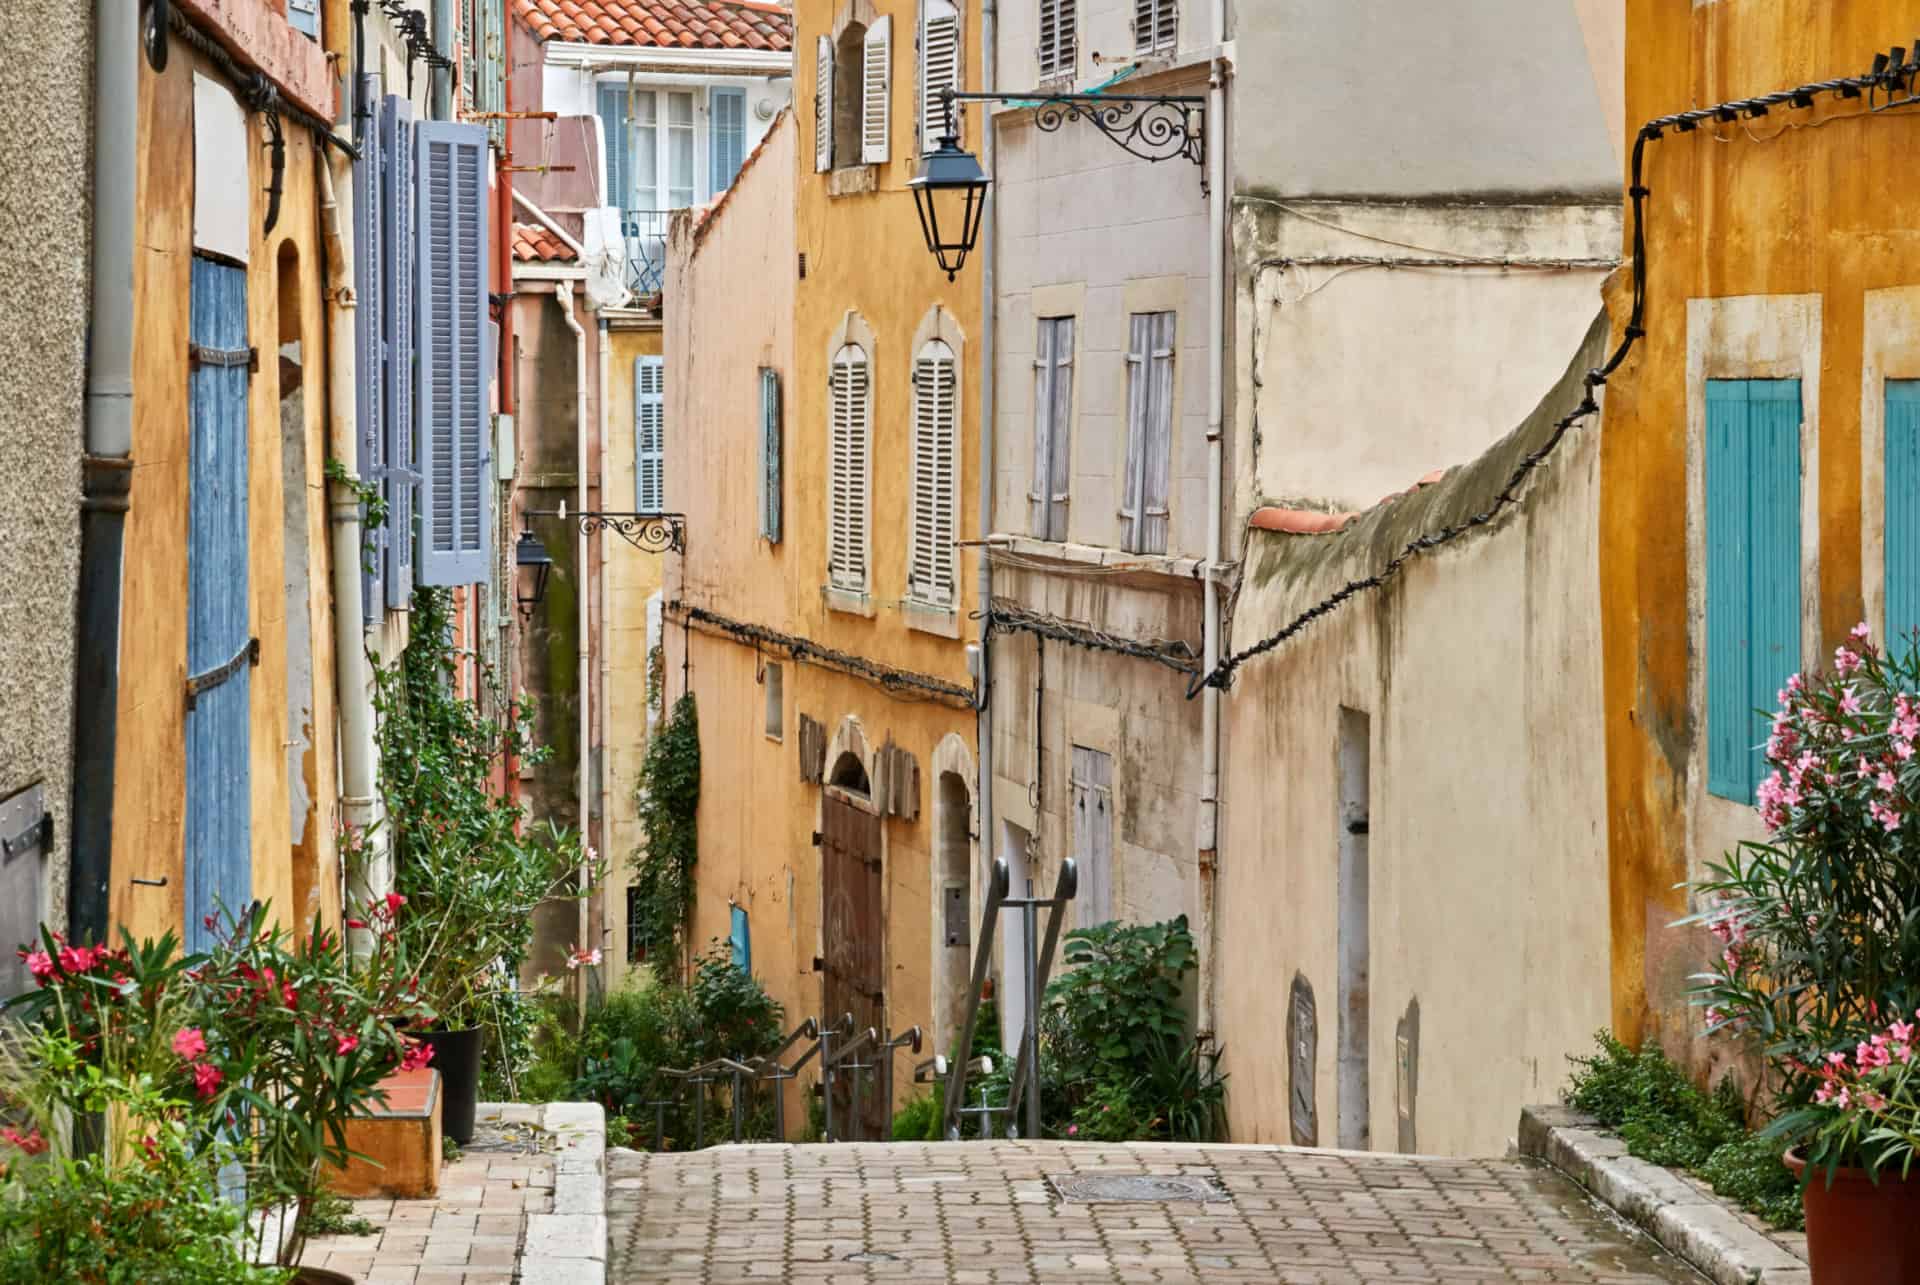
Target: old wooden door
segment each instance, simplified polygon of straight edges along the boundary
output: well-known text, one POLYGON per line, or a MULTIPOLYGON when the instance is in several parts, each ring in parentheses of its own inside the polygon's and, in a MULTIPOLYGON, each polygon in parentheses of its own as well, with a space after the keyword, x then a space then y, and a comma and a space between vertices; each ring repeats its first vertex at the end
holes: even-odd
MULTIPOLYGON (((848 1012, 854 1016, 854 1030, 884 1029, 885 1015, 880 817, 830 792, 824 797, 822 842, 823 934, 825 973, 823 1022, 837 1022, 848 1012)), ((836 1136, 844 1140, 872 1140, 886 1138, 890 1114, 887 1104, 879 1102, 877 1076, 869 1071, 858 1076, 861 1086, 860 1119, 852 1117, 855 1074, 836 1075, 833 1106, 836 1136)), ((855 1052, 854 1059, 865 1064, 875 1062, 874 1050, 855 1052)))

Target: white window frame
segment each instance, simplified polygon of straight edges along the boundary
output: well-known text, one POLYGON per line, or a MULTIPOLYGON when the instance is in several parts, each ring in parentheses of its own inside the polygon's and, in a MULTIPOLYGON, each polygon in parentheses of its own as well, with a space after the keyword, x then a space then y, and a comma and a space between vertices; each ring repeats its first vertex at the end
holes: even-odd
MULTIPOLYGON (((621 120, 622 137, 604 140, 609 157, 617 147, 627 159, 627 191, 608 191, 608 202, 619 209, 662 211, 696 206, 712 198, 710 164, 711 135, 708 97, 712 90, 738 88, 730 85, 633 85, 630 98, 625 79, 610 76, 598 81, 595 90, 596 113, 601 92, 612 91, 626 103, 621 120), (689 185, 678 190, 688 193, 684 206, 673 202, 671 148, 674 131, 686 128, 691 138, 689 185), (646 185, 636 184, 632 165, 641 129, 653 132, 653 179, 646 185), (691 121, 687 127, 671 124, 669 118, 672 97, 685 94, 689 101, 691 121), (633 118, 643 98, 649 101, 653 120, 643 125, 633 118), (650 205, 639 204, 638 192, 643 187, 654 194, 650 205)), ((743 122, 743 156, 750 148, 744 141, 752 132, 743 122)))

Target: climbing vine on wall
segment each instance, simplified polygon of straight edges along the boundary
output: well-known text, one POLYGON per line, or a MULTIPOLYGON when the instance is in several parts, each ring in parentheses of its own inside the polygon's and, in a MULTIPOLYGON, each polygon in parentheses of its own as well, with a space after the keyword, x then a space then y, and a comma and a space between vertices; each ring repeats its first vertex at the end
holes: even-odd
POLYGON ((661 978, 670 981, 678 978, 693 890, 692 872, 697 858, 697 811, 700 788, 700 751, 695 700, 690 692, 679 698, 652 738, 636 788, 636 802, 644 839, 632 858, 634 901, 629 929, 646 951, 647 961, 661 978))

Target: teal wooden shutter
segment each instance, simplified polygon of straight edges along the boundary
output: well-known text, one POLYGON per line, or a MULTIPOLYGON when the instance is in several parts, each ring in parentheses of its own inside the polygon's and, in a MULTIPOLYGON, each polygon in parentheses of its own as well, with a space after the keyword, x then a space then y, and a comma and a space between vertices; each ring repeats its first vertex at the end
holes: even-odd
POLYGON ((644 513, 664 512, 664 358, 655 354, 635 357, 634 372, 634 400, 636 509, 644 513))
POLYGON ((731 909, 731 928, 730 939, 732 963, 743 974, 751 974, 751 959, 750 936, 748 913, 744 907, 735 904, 731 909))
POLYGON ((1709 380, 1705 448, 1708 788, 1715 795, 1749 804, 1765 770, 1761 747, 1777 692, 1800 666, 1800 389, 1799 380, 1709 380))
POLYGON ((761 437, 760 536, 777 544, 782 538, 782 457, 781 388, 779 372, 763 367, 760 372, 761 388, 761 437))
POLYGON ((488 266, 487 136, 479 126, 423 120, 415 126, 417 277, 417 446, 421 479, 418 565, 420 583, 430 585, 470 584, 487 581, 490 525, 489 467, 488 266))
POLYGON ((1890 647, 1898 641, 1911 641, 1910 634, 1920 626, 1920 380, 1888 380, 1885 389, 1884 513, 1886 638, 1890 647))
POLYGON ((189 542, 187 564, 187 708, 185 718, 185 836, 184 937, 188 951, 205 950, 214 940, 204 921, 222 905, 238 914, 251 899, 250 670, 254 653, 249 621, 247 270, 198 256, 191 263, 189 340, 197 357, 190 374, 189 542))
POLYGON ((415 433, 415 311, 413 119, 410 103, 392 94, 383 102, 379 133, 383 158, 381 191, 384 358, 384 466, 381 475, 388 505, 385 571, 385 604, 393 610, 409 607, 415 579, 415 503, 419 479, 415 433))
POLYGON ((745 91, 737 88, 715 88, 709 91, 710 185, 712 195, 718 195, 731 187, 743 162, 745 131, 745 91))

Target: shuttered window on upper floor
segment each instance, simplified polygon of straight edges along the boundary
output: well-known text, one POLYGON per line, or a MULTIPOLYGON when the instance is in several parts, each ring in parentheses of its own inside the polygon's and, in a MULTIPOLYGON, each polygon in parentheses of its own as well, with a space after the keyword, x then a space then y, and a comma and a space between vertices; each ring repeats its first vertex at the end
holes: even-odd
POLYGON ((415 581, 415 504, 419 489, 416 443, 415 339, 417 270, 415 248, 414 122, 410 103, 390 95, 382 105, 379 121, 379 144, 382 155, 380 248, 384 296, 380 314, 386 338, 381 388, 385 403, 383 459, 379 477, 389 504, 384 575, 386 607, 405 610, 410 604, 415 581))
POLYGON ((1031 533, 1038 539, 1058 541, 1066 540, 1070 491, 1070 447, 1072 428, 1073 359, 1075 318, 1071 317, 1041 318, 1037 324, 1035 362, 1033 484, 1029 492, 1031 533))
POLYGON ((880 16, 867 30, 863 44, 861 132, 861 158, 864 163, 877 164, 887 162, 890 139, 891 16, 880 16))
POLYGON ((480 126, 425 120, 415 125, 418 253, 417 402, 420 497, 419 581, 429 585, 469 584, 487 580, 490 527, 490 346, 488 336, 488 199, 487 135, 480 126))
POLYGON ((642 355, 635 357, 633 375, 636 510, 643 513, 660 513, 666 510, 664 462, 664 357, 657 355, 642 355))
POLYGON ((744 161, 746 132, 746 95, 743 89, 716 87, 709 91, 709 191, 716 196, 731 187, 744 161))
POLYGON ((862 595, 867 592, 868 580, 871 388, 867 355, 858 344, 846 344, 836 353, 830 369, 829 542, 829 586, 862 595))
POLYGON ((909 557, 908 596, 919 603, 951 611, 955 605, 955 590, 958 436, 957 367, 955 352, 942 340, 930 340, 916 354, 913 372, 914 403, 910 550, 909 557))
POLYGON ((820 173, 831 169, 833 162, 832 149, 834 122, 834 107, 833 96, 835 73, 833 42, 827 35, 817 37, 814 100, 815 122, 814 151, 815 170, 820 173))
POLYGON ((1171 53, 1176 49, 1178 34, 1178 0, 1134 0, 1133 26, 1136 52, 1145 53, 1171 53))
POLYGON ((1913 631, 1920 628, 1920 380, 1888 380, 1885 385, 1884 464, 1885 635, 1889 648, 1911 644, 1913 631))
POLYGON ((1706 386, 1705 496, 1706 682, 1709 792, 1742 803, 1751 803, 1765 771, 1762 751, 1777 693, 1801 666, 1800 380, 1708 380, 1706 386))
POLYGON ((1070 785, 1073 834, 1073 856, 1076 862, 1079 887, 1075 901, 1076 927, 1084 929, 1112 920, 1112 865, 1113 796, 1111 755, 1083 746, 1071 746, 1070 785))
POLYGON ((773 544, 782 540, 783 437, 781 380, 778 371, 763 367, 759 372, 760 444, 759 535, 773 544))
MULTIPOLYGON (((354 161, 355 303, 355 356, 356 472, 363 483, 381 488, 391 510, 384 471, 389 435, 386 372, 389 336, 385 322, 387 260, 383 253, 386 221, 383 208, 385 167, 382 130, 367 129, 358 157, 354 161)), ((378 620, 387 581, 387 552, 391 527, 363 527, 362 580, 362 610, 364 619, 378 620)), ((362 76, 362 90, 371 98, 377 94, 378 79, 362 76)))
MULTIPOLYGON (((960 65, 961 31, 959 12, 950 0, 922 0, 918 46, 919 66, 920 141, 922 154, 936 150, 947 129, 944 93, 961 89, 960 65)), ((961 135, 961 118, 956 104, 952 127, 957 138, 961 135)))
POLYGON ((1038 41, 1036 51, 1039 77, 1043 79, 1073 78, 1077 69, 1077 0, 1038 0, 1038 41))
POLYGON ((1170 463, 1173 411, 1176 314, 1169 312, 1131 314, 1127 363, 1127 451, 1120 509, 1123 548, 1133 553, 1165 553, 1168 547, 1170 463))

